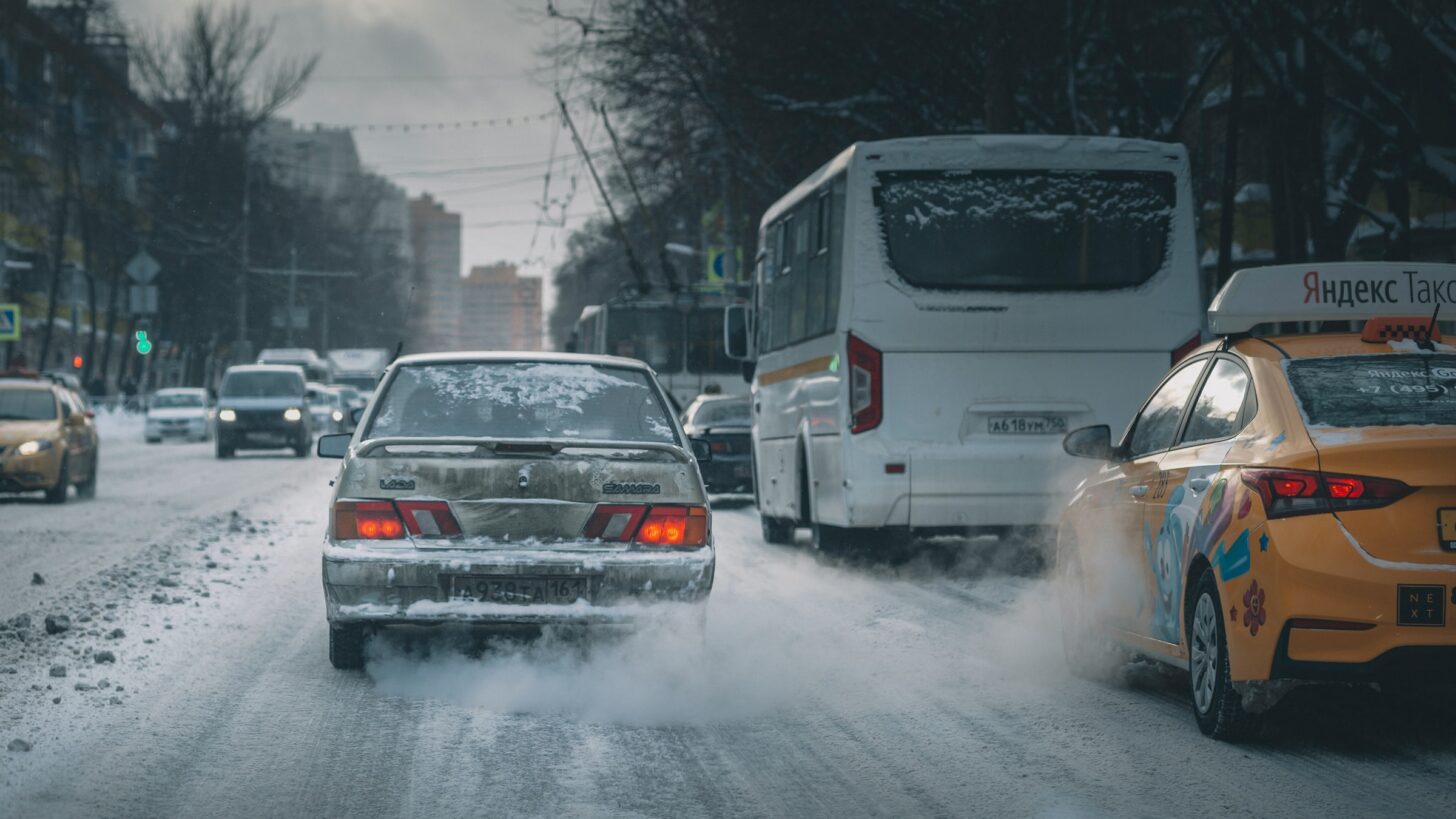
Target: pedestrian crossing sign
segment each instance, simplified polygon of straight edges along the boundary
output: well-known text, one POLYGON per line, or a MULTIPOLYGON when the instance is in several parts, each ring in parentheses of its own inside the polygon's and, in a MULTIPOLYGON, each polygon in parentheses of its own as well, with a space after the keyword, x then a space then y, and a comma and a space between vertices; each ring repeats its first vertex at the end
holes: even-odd
POLYGON ((21 323, 20 304, 0 304, 0 341, 17 341, 20 337, 21 323))

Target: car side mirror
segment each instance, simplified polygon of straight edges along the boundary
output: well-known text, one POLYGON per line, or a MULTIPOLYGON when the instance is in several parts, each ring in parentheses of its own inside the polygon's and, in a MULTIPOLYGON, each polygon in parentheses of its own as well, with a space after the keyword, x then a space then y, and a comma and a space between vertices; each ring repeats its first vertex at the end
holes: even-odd
POLYGON ((77 411, 70 414, 66 420, 66 425, 70 427, 82 427, 86 424, 87 417, 85 413, 77 411))
POLYGON ((712 456, 711 445, 707 439, 694 437, 690 439, 691 446, 694 458, 700 463, 706 463, 711 462, 712 456))
POLYGON ((357 425, 362 418, 364 411, 364 407, 358 407, 351 409, 350 414, 351 424, 357 425))
POLYGON ((1071 456, 1107 461, 1113 459, 1115 454, 1111 442, 1111 431, 1109 425, 1104 424, 1080 428, 1070 432, 1063 438, 1063 449, 1071 456))
POLYGON ((749 319, 748 306, 744 304, 733 304, 725 307, 724 322, 724 334, 725 354, 730 360, 747 361, 752 358, 749 346, 749 319))
POLYGON ((322 435, 317 439, 316 450, 319 457, 326 458, 344 458, 347 453, 352 434, 345 433, 322 435))

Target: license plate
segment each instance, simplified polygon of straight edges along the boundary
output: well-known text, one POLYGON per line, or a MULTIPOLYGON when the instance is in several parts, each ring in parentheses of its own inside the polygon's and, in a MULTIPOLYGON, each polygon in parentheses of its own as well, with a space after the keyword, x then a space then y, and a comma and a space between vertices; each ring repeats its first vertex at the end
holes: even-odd
POLYGON ((1398 597, 1397 624, 1404 626, 1445 626, 1446 587, 1441 585, 1397 585, 1398 597))
POLYGON ((1438 510, 1438 521, 1439 537, 1443 548, 1452 551, 1456 551, 1456 508, 1446 508, 1438 510))
POLYGON ((555 604, 570 604, 580 600, 590 600, 590 580, 585 577, 540 577, 463 575, 453 577, 451 583, 451 600, 526 605, 555 604))
POLYGON ((1065 416, 1047 415, 1004 415, 988 417, 988 431, 992 434, 1064 434, 1067 430, 1067 420, 1065 416))
POLYGON ((750 477, 751 471, 750 465, 746 464, 740 464, 734 466, 733 475, 735 478, 744 479, 750 477))

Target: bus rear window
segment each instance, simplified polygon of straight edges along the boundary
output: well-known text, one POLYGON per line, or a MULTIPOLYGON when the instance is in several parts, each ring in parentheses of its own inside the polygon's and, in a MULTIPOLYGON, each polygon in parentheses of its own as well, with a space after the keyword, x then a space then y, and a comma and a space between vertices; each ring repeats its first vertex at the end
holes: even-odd
POLYGON ((612 308, 608 316, 605 354, 642 360, 659 373, 677 373, 683 369, 683 314, 675 310, 663 308, 612 308))
POLYGON ((1456 425, 1456 355, 1365 355, 1285 360, 1284 367, 1307 424, 1342 428, 1415 425, 1456 425))
POLYGON ((874 199, 891 267, 910 285, 931 289, 1018 291, 1073 291, 1122 289, 1143 284, 1166 265, 1176 194, 1174 175, 1159 171, 1081 171, 983 170, 975 171, 889 171, 876 174, 874 199))

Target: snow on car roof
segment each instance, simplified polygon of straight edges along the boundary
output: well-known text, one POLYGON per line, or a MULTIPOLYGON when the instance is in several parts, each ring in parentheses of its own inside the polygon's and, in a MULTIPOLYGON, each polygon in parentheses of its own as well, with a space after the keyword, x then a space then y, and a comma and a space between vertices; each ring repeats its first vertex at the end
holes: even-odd
POLYGON ((572 353, 540 352, 483 352, 423 353, 402 356, 394 363, 399 366, 485 362, 504 362, 578 364, 619 367, 644 370, 651 368, 641 360, 614 356, 572 353))

